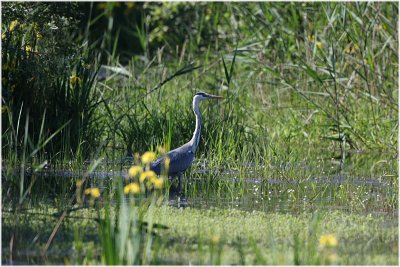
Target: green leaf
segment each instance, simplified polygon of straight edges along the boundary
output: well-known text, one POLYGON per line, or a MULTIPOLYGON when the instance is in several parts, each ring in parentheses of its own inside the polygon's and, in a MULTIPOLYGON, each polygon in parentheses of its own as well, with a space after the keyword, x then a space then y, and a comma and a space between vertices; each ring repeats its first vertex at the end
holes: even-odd
POLYGON ((322 84, 322 81, 317 72, 314 70, 309 66, 303 62, 303 68, 308 75, 309 76, 313 79, 317 81, 322 84))

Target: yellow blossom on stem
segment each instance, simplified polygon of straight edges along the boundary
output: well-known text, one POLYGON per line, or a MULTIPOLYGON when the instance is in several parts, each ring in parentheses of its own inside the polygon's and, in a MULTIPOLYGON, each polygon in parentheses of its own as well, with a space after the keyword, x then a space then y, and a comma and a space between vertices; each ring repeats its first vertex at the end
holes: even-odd
POLYGON ((166 151, 165 147, 161 146, 157 146, 157 151, 161 154, 165 154, 166 152, 166 151))
POLYGON ((153 183, 155 189, 161 189, 163 187, 164 179, 162 178, 154 178, 150 181, 153 183))
POLYGON ((150 170, 151 171, 146 171, 141 174, 139 180, 141 181, 139 182, 143 182, 147 179, 151 181, 152 181, 152 179, 156 178, 156 176, 155 172, 150 170))
POLYGON ((319 240, 319 244, 323 247, 336 247, 338 244, 338 242, 335 236, 331 234, 325 234, 327 235, 322 235, 319 240))
POLYGON ((129 169, 128 173, 130 177, 134 177, 141 173, 142 171, 142 167, 138 166, 133 166, 129 169))
POLYGON ((170 165, 170 161, 171 161, 169 157, 167 155, 164 162, 166 168, 168 169, 170 165))
POLYGON ((145 152, 142 156, 142 163, 144 164, 148 164, 153 161, 156 157, 156 154, 153 152, 147 151, 149 152, 145 152))
POLYGON ((86 188, 84 192, 86 195, 90 195, 92 198, 96 198, 100 197, 100 192, 99 188, 87 188, 87 190, 86 188))
POLYGON ((353 54, 357 52, 360 48, 359 49, 359 45, 355 44, 351 44, 349 45, 345 48, 345 52, 349 54, 353 54))
POLYGON ((78 179, 76 182, 76 187, 78 187, 78 188, 82 186, 83 182, 81 179, 78 179))
POLYGON ((212 245, 213 244, 218 244, 220 241, 220 236, 218 235, 213 235, 211 238, 212 245))
POLYGON ((83 84, 82 83, 81 78, 75 75, 74 75, 70 77, 70 81, 73 87, 74 86, 75 86, 78 81, 79 85, 83 84))
POLYGON ((11 31, 13 31, 18 24, 18 20, 15 20, 11 22, 10 25, 9 31, 10 30, 11 31))
POLYGON ((124 194, 128 194, 130 193, 135 194, 140 193, 140 188, 139 184, 135 183, 131 183, 127 185, 124 188, 124 194))

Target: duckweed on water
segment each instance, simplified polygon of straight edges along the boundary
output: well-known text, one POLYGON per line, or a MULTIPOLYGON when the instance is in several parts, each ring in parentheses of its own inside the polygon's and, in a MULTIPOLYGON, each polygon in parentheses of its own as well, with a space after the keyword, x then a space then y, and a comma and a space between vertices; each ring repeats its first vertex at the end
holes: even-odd
MULTIPOLYGON (((251 212, 235 210, 215 209, 178 209, 166 206, 151 209, 151 215, 154 224, 163 225, 165 229, 157 229, 152 263, 169 264, 213 264, 209 248, 216 245, 221 246, 220 259, 222 264, 293 264, 297 262, 301 264, 323 264, 328 256, 338 264, 378 264, 389 265, 398 263, 398 231, 396 219, 391 218, 357 215, 340 212, 324 212, 304 213, 297 215, 279 213, 251 212), (336 255, 324 254, 321 245, 327 248, 334 248, 336 255)), ((70 251, 63 258, 68 258, 69 262, 74 263, 74 252, 67 249, 75 242, 73 237, 74 229, 78 229, 83 235, 81 239, 83 243, 100 242, 92 234, 98 226, 95 220, 94 209, 83 209, 72 212, 63 223, 50 255, 54 255, 53 262, 51 256, 48 263, 57 263, 60 258, 55 256, 70 251)), ((21 244, 38 236, 35 242, 44 244, 45 238, 51 231, 46 225, 55 223, 57 218, 50 218, 40 214, 42 210, 36 209, 28 212, 22 216, 21 233, 17 240, 17 244, 21 244)), ((7 230, 13 217, 6 213, 2 224, 7 230)), ((31 255, 21 247, 20 253, 27 253, 24 257, 29 263, 31 255)), ((99 250, 93 252, 97 263, 101 264, 99 250)), ((9 231, 2 231, 5 235, 3 240, 9 240, 9 231)), ((3 250, 3 260, 8 259, 7 251, 3 250)), ((145 220, 149 218, 150 214, 146 213, 145 220)))

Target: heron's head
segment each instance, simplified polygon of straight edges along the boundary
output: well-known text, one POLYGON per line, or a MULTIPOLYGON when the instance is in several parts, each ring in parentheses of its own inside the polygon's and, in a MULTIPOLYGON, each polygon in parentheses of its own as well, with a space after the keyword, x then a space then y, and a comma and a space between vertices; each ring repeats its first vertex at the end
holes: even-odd
POLYGON ((213 95, 203 92, 199 91, 201 92, 199 92, 194 95, 193 101, 199 101, 209 99, 223 99, 223 97, 221 96, 213 95))
POLYGON ((202 100, 213 99, 223 99, 223 97, 221 96, 213 95, 203 92, 199 91, 201 92, 196 93, 193 98, 193 108, 195 111, 198 110, 198 106, 199 102, 204 101, 202 100))

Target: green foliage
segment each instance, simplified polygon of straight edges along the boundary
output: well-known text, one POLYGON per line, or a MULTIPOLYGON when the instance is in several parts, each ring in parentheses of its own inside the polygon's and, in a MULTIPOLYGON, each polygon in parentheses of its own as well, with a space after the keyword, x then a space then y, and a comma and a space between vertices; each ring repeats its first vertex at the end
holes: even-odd
POLYGON ((222 3, 200 3, 167 2, 163 3, 145 3, 144 7, 144 11, 147 15, 146 22, 151 30, 148 37, 148 41, 150 45, 150 50, 153 50, 160 46, 167 46, 166 50, 172 54, 178 46, 180 49, 186 41, 190 44, 188 46, 192 52, 206 49, 211 44, 217 44, 221 38, 226 38, 226 36, 232 29, 230 24, 234 19, 234 15, 230 10, 230 4, 222 3))
POLYGON ((396 147, 395 130, 397 83, 397 57, 395 52, 397 36, 390 26, 397 14, 396 4, 366 4, 306 3, 302 4, 264 3, 193 3, 188 5, 181 3, 146 3, 143 8, 149 12, 145 24, 137 27, 151 54, 145 53, 147 57, 156 54, 151 62, 145 65, 136 56, 125 69, 136 76, 124 81, 111 78, 105 83, 108 87, 121 89, 109 94, 107 113, 115 124, 109 124, 112 133, 118 133, 112 143, 123 143, 129 152, 146 150, 150 146, 169 142, 166 138, 167 129, 171 129, 172 147, 182 144, 189 138, 193 127, 191 111, 189 105, 192 94, 199 89, 225 95, 226 101, 217 108, 206 104, 202 141, 205 149, 215 150, 219 141, 214 133, 220 132, 219 140, 225 140, 218 153, 236 159, 245 146, 252 147, 255 153, 245 157, 254 157, 267 151, 267 158, 283 155, 272 148, 289 152, 277 160, 287 160, 304 147, 300 145, 306 140, 308 147, 324 147, 331 150, 342 146, 342 138, 346 138, 345 149, 368 150, 396 147), (195 63, 203 67, 184 78, 177 77, 155 90, 150 89, 190 61, 196 57, 195 63), (197 14, 207 14, 208 10, 216 10, 204 20, 192 20, 197 14), (203 37, 198 40, 208 40, 208 45, 194 42, 196 34, 203 37), (221 34, 236 33, 233 38, 222 38, 221 34), (152 45, 166 47, 156 50, 152 45), (224 51, 221 58, 217 51, 224 51), (281 110, 286 105, 288 109, 281 110))
MULTIPOLYGON (((91 124, 94 120, 94 110, 96 106, 93 96, 94 69, 92 57, 90 51, 81 51, 72 36, 76 29, 79 16, 77 4, 71 3, 64 4, 52 3, 20 3, 8 2, 3 5, 2 46, 2 68, 3 106, 11 116, 12 120, 6 120, 3 111, 3 134, 11 127, 17 128, 19 117, 23 118, 29 116, 29 134, 31 139, 38 139, 39 130, 42 126, 43 136, 49 136, 69 121, 70 124, 60 137, 56 137, 45 147, 44 151, 54 154, 62 152, 66 158, 78 152, 82 143, 89 143, 86 148, 93 144, 92 136, 93 130, 91 124), (43 124, 40 124, 43 113, 47 113, 43 124)), ((23 138, 21 133, 16 138, 17 146, 23 138)))
POLYGON ((305 132, 311 143, 326 138, 339 145, 340 139, 331 137, 345 135, 349 148, 361 150, 396 146, 392 133, 396 127, 392 119, 397 110, 396 99, 397 78, 396 56, 397 36, 391 26, 397 14, 396 4, 322 3, 287 4, 277 3, 153 3, 127 5, 119 3, 98 3, 90 6, 73 4, 67 7, 42 3, 20 4, 5 4, 5 14, 14 13, 4 21, 3 70, 4 104, 14 113, 30 109, 32 124, 47 110, 46 132, 53 132, 70 119, 71 123, 63 134, 63 140, 54 140, 52 151, 71 151, 64 156, 78 156, 82 150, 87 158, 100 142, 127 150, 129 156, 134 151, 143 151, 162 142, 176 147, 190 137, 193 128, 191 110, 187 107, 192 93, 199 89, 212 92, 225 90, 227 99, 218 116, 209 116, 205 123, 203 141, 218 144, 213 133, 219 131, 223 132, 220 140, 234 140, 238 147, 231 146, 221 154, 237 155, 247 143, 262 152, 267 144, 280 144, 279 126, 270 130, 271 121, 259 111, 267 107, 269 114, 276 113, 283 103, 308 109, 311 116, 307 126, 298 122, 298 118, 308 115, 293 109, 289 110, 295 119, 288 121, 286 114, 278 124, 290 132, 292 143, 301 143, 305 132), (145 57, 130 57, 124 71, 132 74, 129 79, 111 78, 94 88, 93 74, 95 68, 92 55, 97 48, 106 53, 99 58, 112 66, 121 67, 118 58, 129 51, 118 44, 127 38, 140 43, 145 57), (168 76, 192 62, 203 67, 184 76, 192 81, 191 91, 183 77, 176 77, 166 82, 168 76), (91 21, 84 31, 75 31, 79 17, 77 7, 91 14, 91 21), (68 78, 83 81, 82 86, 69 86, 68 78), (87 41, 83 51, 79 51, 76 40, 87 41), (80 33, 80 37, 72 40, 70 32, 80 33), (42 13, 40 17, 24 16, 25 12, 30 14, 42 13), (159 88, 151 89, 158 84, 163 84, 159 88), (383 118, 387 123, 378 123, 383 118), (177 87, 186 91, 180 93, 177 87), (49 18, 50 12, 56 15, 49 18))

